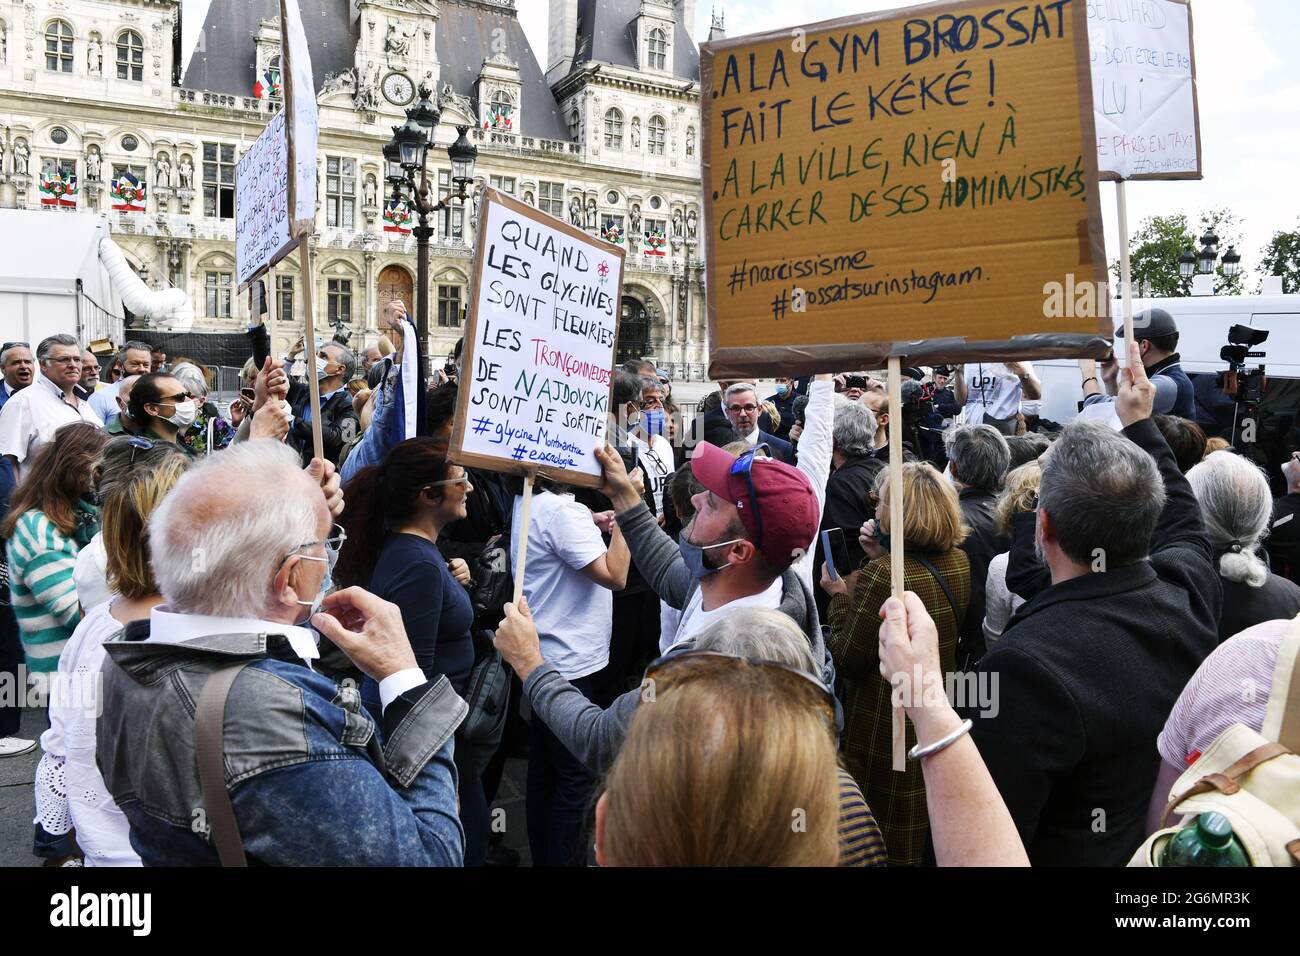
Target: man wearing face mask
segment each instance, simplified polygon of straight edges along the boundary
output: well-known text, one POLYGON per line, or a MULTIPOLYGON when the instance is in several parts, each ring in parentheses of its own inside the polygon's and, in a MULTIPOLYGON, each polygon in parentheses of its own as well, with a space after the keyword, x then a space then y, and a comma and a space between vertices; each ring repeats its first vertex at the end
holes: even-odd
POLYGON ((275 441, 240 443, 192 467, 149 519, 151 555, 163 603, 107 644, 97 758, 107 786, 131 824, 133 845, 146 865, 207 865, 246 862, 270 865, 462 865, 464 837, 458 819, 451 739, 468 709, 443 674, 427 678, 418 666, 397 607, 357 587, 325 596, 332 553, 342 541, 329 506, 329 491, 299 469, 294 453, 275 441), (339 682, 322 672, 318 640, 309 623, 377 684, 377 701, 358 694, 356 678, 339 682), (207 702, 215 700, 215 775, 204 778, 194 747, 171 745, 206 722, 207 702), (214 681, 230 681, 225 697, 213 697, 214 681), (200 827, 193 808, 205 808, 200 827), (225 838, 237 832, 237 850, 225 838))
MULTIPOLYGON (((815 603, 808 584, 792 565, 810 549, 818 524, 818 499, 806 475, 791 465, 749 454, 738 457, 707 443, 699 444, 691 461, 692 475, 706 489, 691 500, 697 512, 677 543, 660 529, 625 470, 621 457, 610 446, 596 453, 605 472, 602 490, 614 504, 617 521, 636 567, 665 603, 682 610, 681 622, 664 655, 670 656, 692 650, 696 636, 740 606, 778 609, 796 622, 808 637, 813 660, 821 663, 823 682, 833 687, 834 670, 822 638, 815 603)), ((573 755, 589 767, 604 770, 612 760, 644 692, 639 688, 625 693, 604 710, 594 705, 530 644, 516 641, 517 631, 503 627, 494 642, 523 683, 523 692, 534 712, 573 755)))
POLYGON ((767 400, 775 405, 780 417, 780 424, 773 433, 784 441, 789 441, 789 435, 795 419, 794 410, 794 404, 797 397, 793 380, 787 377, 777 377, 776 382, 776 391, 773 395, 769 396, 767 400))
POLYGON ((108 434, 116 436, 123 435, 137 435, 138 427, 130 415, 129 410, 130 395, 141 375, 130 375, 117 384, 113 401, 114 413, 107 418, 104 429, 108 434))
MULTIPOLYGON (((354 377, 357 364, 355 356, 350 350, 336 342, 330 342, 320 347, 315 359, 315 373, 319 383, 322 447, 326 459, 337 465, 341 450, 358 435, 361 426, 345 385, 354 377)), ((313 457, 312 421, 316 414, 311 406, 310 389, 307 385, 293 384, 289 398, 294 417, 294 423, 290 433, 291 443, 300 451, 304 465, 313 457)))
POLYGON ((150 373, 139 377, 129 392, 127 413, 136 426, 138 435, 152 440, 176 443, 189 454, 188 450, 176 440, 180 430, 193 424, 197 414, 197 403, 180 382, 165 373, 150 373))

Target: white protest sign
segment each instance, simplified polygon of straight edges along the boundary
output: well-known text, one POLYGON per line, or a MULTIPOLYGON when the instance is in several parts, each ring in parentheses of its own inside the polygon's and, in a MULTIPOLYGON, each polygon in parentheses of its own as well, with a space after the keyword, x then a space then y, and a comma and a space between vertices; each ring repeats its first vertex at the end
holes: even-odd
POLYGON ((593 451, 605 444, 620 305, 623 251, 493 190, 485 189, 480 208, 474 279, 466 328, 457 418, 449 454, 455 461, 494 470, 521 473, 533 469, 571 484, 598 486, 602 469, 593 451))
POLYGON ((1202 175, 1191 12, 1188 0, 1088 0, 1087 13, 1099 171, 1101 179, 1200 179, 1202 175))
POLYGON ((295 156, 295 218, 301 228, 310 231, 314 225, 316 201, 317 149, 319 134, 319 122, 315 84, 309 51, 297 0, 281 0, 282 25, 288 56, 288 82, 292 91, 290 99, 292 111, 291 127, 295 156))
POLYGON ((293 246, 289 230, 287 174, 288 163, 284 113, 280 112, 274 117, 260 136, 241 158, 236 167, 235 237, 236 241, 236 280, 241 288, 260 272, 284 256, 293 246))

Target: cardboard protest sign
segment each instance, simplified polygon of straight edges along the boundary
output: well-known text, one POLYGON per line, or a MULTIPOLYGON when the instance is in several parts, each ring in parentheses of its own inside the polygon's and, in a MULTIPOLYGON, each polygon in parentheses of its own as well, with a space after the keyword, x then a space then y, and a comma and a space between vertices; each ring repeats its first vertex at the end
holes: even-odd
POLYGON ((606 441, 621 294, 623 251, 490 188, 482 196, 455 429, 449 456, 458 463, 521 474, 533 469, 571 484, 594 487, 600 483, 601 467, 593 452, 606 441))
POLYGON ((1102 179, 1202 179, 1200 142, 1191 10, 1188 0, 1144 0, 1121 2, 1089 2, 1087 12, 1099 171, 1102 179))
POLYGON ((290 234, 288 180, 288 150, 285 132, 285 118, 283 110, 273 118, 259 137, 240 159, 236 167, 235 226, 236 252, 236 280, 241 289, 260 273, 292 250, 294 242, 290 234))
POLYGON ((1047 283, 1097 289, 1106 281, 1084 0, 1054 0, 1015 6, 976 2, 916 7, 704 44, 701 62, 705 139, 703 162, 708 266, 707 302, 714 378, 882 366, 890 354, 941 361, 1100 355, 1110 338, 1103 305, 1052 318, 1044 303, 1047 283))

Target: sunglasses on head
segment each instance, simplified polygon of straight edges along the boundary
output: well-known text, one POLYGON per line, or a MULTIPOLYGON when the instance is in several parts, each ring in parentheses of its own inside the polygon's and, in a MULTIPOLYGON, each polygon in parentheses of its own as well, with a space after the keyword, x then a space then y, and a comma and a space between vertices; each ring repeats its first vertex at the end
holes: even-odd
POLYGON ((756 454, 760 449, 770 454, 769 447, 765 443, 757 445, 737 458, 731 467, 730 474, 735 475, 744 475, 747 485, 747 492, 755 522, 756 538, 755 545, 758 550, 762 551, 762 520, 761 511, 757 503, 757 495, 752 479, 752 469, 756 454))

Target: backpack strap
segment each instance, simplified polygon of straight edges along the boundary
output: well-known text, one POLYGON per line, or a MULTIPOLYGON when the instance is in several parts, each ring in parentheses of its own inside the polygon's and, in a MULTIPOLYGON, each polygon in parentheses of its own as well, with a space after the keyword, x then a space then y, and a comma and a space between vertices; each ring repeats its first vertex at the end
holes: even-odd
POLYGON ((225 707, 229 692, 238 675, 251 661, 243 661, 212 672, 203 686, 196 708, 194 732, 198 770, 211 841, 215 844, 222 867, 247 867, 247 862, 242 841, 224 778, 224 725, 225 707))
POLYGON ((958 613, 958 605, 947 581, 934 564, 922 555, 915 552, 909 552, 907 556, 913 558, 925 568, 934 578, 943 592, 949 604, 957 632, 961 633, 964 615, 958 613))
POLYGON ((1279 647, 1271 689, 1261 733, 1266 739, 1277 741, 1292 751, 1300 754, 1300 616, 1296 616, 1279 647))
POLYGON ((1275 742, 1269 742, 1247 753, 1223 771, 1207 775, 1201 778, 1189 789, 1171 798, 1163 813, 1160 826, 1166 826, 1169 818, 1175 809, 1184 801, 1191 797, 1214 790, 1230 796, 1240 790, 1239 779, 1261 764, 1292 752, 1284 746, 1275 742))

